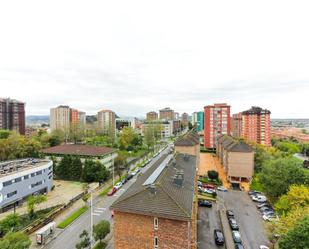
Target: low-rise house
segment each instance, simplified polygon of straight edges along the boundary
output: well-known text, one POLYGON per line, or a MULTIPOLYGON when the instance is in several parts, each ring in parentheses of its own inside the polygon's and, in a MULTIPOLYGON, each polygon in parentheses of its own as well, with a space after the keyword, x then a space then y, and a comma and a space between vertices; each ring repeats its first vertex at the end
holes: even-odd
POLYGON ((197 210, 197 205, 195 197, 196 189, 196 156, 184 154, 177 154, 174 159, 172 154, 164 156, 143 174, 138 177, 136 181, 111 207, 114 212, 114 249, 158 248, 181 249, 196 248, 196 238, 197 230, 196 226, 197 210))
POLYGON ((58 160, 65 155, 79 156, 83 159, 90 158, 95 160, 99 160, 106 168, 111 168, 114 164, 114 160, 117 156, 117 150, 113 148, 89 145, 69 144, 65 144, 57 146, 56 146, 44 149, 41 151, 47 156, 55 156, 58 160))
POLYGON ((223 135, 218 138, 216 152, 219 159, 223 166, 227 176, 228 180, 231 184, 239 185, 242 182, 251 182, 254 171, 254 152, 252 148, 247 144, 243 141, 234 139, 232 136, 223 135))
POLYGON ((177 139, 174 144, 175 150, 177 152, 192 155, 197 156, 199 159, 200 150, 200 146, 199 135, 195 132, 192 130, 177 139))

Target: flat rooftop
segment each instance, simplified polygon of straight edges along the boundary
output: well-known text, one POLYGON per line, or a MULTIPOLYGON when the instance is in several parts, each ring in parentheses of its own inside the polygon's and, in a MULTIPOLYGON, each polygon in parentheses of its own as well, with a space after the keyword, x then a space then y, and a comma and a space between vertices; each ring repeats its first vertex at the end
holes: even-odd
POLYGON ((29 169, 34 168, 45 165, 45 164, 50 162, 50 160, 42 159, 38 159, 28 158, 26 159, 22 159, 9 161, 1 162, 0 165, 0 178, 6 176, 29 169))

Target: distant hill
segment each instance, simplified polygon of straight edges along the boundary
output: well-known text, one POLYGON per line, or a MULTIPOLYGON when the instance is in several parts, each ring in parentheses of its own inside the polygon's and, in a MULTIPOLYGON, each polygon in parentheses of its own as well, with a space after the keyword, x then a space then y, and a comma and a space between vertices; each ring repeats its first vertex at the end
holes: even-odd
POLYGON ((29 115, 31 116, 26 116, 26 125, 40 124, 44 123, 49 124, 49 115, 29 115))

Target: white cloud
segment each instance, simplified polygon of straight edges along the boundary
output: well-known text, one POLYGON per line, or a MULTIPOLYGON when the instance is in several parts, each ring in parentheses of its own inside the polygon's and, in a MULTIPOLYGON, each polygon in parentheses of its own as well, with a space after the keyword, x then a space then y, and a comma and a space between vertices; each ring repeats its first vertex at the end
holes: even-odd
POLYGON ((27 114, 49 114, 49 108, 61 104, 68 104, 92 114, 103 108, 114 109, 119 115, 142 116, 147 111, 169 106, 180 112, 191 112, 202 109, 204 105, 225 101, 232 105, 232 112, 237 112, 256 105, 270 109, 275 117, 307 117, 305 101, 309 91, 309 37, 307 25, 309 21, 307 1, 184 1, 71 1, 64 0, 51 2, 41 1, 20 1, 17 6, 16 1, 0 2, 0 96, 4 97, 8 96, 25 101, 27 105, 27 114))

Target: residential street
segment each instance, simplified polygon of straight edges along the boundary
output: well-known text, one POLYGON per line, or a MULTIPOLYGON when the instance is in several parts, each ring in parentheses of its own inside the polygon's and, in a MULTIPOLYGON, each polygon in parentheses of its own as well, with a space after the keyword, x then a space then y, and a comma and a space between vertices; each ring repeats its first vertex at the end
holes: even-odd
MULTIPOLYGON (((84 229, 90 232, 90 208, 88 211, 76 220, 69 226, 58 235, 54 240, 47 244, 44 248, 51 249, 74 249, 76 244, 80 241, 79 235, 84 229)), ((94 211, 93 220, 94 224, 95 224, 104 219, 112 222, 111 215, 109 208, 115 200, 124 193, 126 189, 130 187, 136 179, 136 176, 128 182, 114 195, 110 197, 107 196, 103 198, 98 197, 93 200, 94 204, 93 211, 94 211)), ((164 150, 145 167, 141 169, 141 173, 145 172, 147 169, 157 162, 160 157, 167 151, 169 147, 164 150)), ((42 248, 41 246, 37 248, 42 248)))

